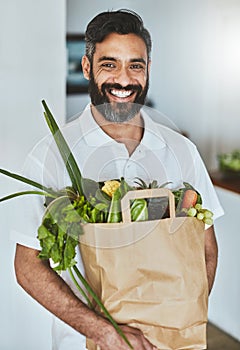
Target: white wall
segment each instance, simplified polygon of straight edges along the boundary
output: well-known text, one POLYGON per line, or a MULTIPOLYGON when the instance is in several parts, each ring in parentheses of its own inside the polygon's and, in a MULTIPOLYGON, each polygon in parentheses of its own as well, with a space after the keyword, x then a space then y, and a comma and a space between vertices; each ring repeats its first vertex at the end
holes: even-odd
MULTIPOLYGON (((65 119, 65 75, 66 69, 65 30, 65 0, 59 0, 47 1, 14 0, 0 2, 0 167, 16 172, 21 173, 21 168, 26 156, 33 146, 47 131, 43 116, 43 110, 41 106, 41 100, 45 98, 59 122, 63 123, 65 119)), ((17 220, 17 209, 13 209, 18 200, 16 199, 11 202, 0 203, 0 221, 1 225, 0 242, 0 291, 1 295, 0 312, 0 349, 5 350, 43 350, 50 350, 51 346, 50 329, 50 314, 28 296, 16 283, 13 267, 15 244, 10 240, 9 235, 12 221, 17 220)), ((18 187, 17 182, 0 175, 0 196, 14 192, 18 187)))
MULTIPOLYGON (((105 0, 101 1, 93 0, 89 2, 82 0, 67 0, 67 31, 73 33, 84 32, 88 21, 98 12, 110 9, 129 8, 136 11, 142 16, 147 27, 151 32, 153 41, 152 70, 149 97, 153 99, 157 110, 163 113, 173 120, 179 128, 187 132, 192 140, 196 143, 208 167, 216 168, 216 153, 230 151, 234 148, 239 148, 240 112, 240 48, 239 44, 240 30, 240 0, 234 0, 147 0, 130 0, 120 1, 105 0)), ((68 99, 68 112, 70 116, 81 109, 77 97, 68 99)))
POLYGON ((240 109, 239 101, 240 97, 240 47, 238 43, 240 34, 240 2, 235 0, 185 0, 177 1, 171 0, 169 1, 161 1, 159 27, 160 37, 157 52, 160 63, 157 78, 160 83, 159 89, 154 90, 155 101, 159 98, 158 108, 174 119, 181 129, 185 129, 193 140, 198 146, 209 168, 215 167, 216 153, 229 151, 236 147, 240 148, 239 139, 240 121, 239 117, 240 109), (163 37, 161 31, 165 32, 163 37))

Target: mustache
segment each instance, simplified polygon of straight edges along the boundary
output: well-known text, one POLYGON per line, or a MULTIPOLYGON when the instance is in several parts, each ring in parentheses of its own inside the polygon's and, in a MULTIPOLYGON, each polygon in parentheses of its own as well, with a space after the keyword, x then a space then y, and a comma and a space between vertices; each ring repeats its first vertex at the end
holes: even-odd
POLYGON ((101 89, 102 93, 104 94, 107 89, 113 89, 120 90, 131 91, 138 92, 138 93, 142 91, 142 86, 140 85, 135 84, 130 84, 126 86, 122 86, 121 84, 116 83, 110 84, 112 83, 103 83, 101 89))

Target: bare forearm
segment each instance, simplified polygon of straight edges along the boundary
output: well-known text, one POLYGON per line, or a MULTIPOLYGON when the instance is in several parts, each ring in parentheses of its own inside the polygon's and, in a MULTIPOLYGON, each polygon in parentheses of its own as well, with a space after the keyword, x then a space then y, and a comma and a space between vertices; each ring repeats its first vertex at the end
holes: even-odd
POLYGON ((206 266, 208 282, 209 290, 209 295, 211 291, 214 283, 217 265, 218 255, 218 248, 214 230, 213 226, 206 230, 205 237, 205 254, 206 266))
POLYGON ((100 338, 104 337, 104 332, 110 331, 112 327, 106 320, 99 316, 78 299, 65 282, 50 268, 48 263, 40 260, 37 256, 39 252, 35 250, 18 245, 16 253, 15 262, 16 277, 19 283, 31 296, 52 313, 79 332, 83 334, 97 342, 100 338))

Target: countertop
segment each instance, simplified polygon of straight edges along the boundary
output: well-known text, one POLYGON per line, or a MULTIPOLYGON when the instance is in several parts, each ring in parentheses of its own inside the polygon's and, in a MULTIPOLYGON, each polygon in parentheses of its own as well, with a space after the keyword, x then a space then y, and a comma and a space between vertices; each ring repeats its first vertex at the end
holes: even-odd
POLYGON ((209 174, 212 180, 213 184, 219 187, 221 187, 230 191, 240 194, 240 176, 238 175, 226 175, 219 171, 213 171, 209 173, 209 174))

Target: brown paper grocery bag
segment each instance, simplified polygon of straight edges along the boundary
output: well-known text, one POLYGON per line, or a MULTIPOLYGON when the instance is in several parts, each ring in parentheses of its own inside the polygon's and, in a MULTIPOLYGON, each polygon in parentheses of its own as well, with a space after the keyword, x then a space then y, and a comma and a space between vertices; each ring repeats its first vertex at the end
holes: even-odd
MULTIPOLYGON (((111 224, 87 224, 84 228, 84 234, 81 238, 80 247, 87 280, 112 316, 120 324, 126 324, 142 330, 147 339, 159 349, 163 350, 198 349, 206 349, 206 328, 207 318, 208 288, 205 263, 204 244, 204 223, 195 218, 185 217, 175 217, 174 195, 168 190, 162 189, 142 190, 128 192, 122 201, 122 209, 123 223, 111 224), (130 222, 129 199, 163 196, 169 196, 170 218, 160 220, 136 222, 130 222)), ((94 345, 88 342, 88 350, 97 349, 94 345)))

